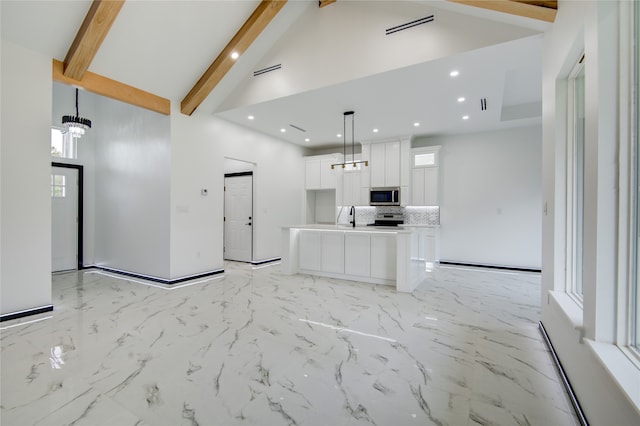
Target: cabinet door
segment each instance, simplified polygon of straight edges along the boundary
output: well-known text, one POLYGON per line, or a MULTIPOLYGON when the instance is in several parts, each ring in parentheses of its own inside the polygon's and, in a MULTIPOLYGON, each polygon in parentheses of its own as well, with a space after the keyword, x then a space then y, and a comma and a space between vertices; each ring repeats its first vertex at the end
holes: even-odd
POLYGON ((317 159, 312 160, 305 160, 305 189, 321 189, 321 161, 317 159))
POLYGON ((400 142, 391 142, 385 144, 385 181, 384 186, 400 186, 400 164, 401 146, 400 142))
POLYGON ((371 187, 382 187, 386 186, 385 181, 385 169, 386 155, 385 144, 379 143, 377 144, 372 144, 370 150, 371 160, 369 164, 370 170, 371 187))
POLYGON ((437 166, 432 168, 424 168, 424 205, 430 206, 434 206, 439 205, 438 196, 438 170, 437 166))
POLYGON ((353 190, 354 173, 350 173, 346 172, 348 173, 344 173, 343 182, 343 193, 342 206, 348 206, 355 205, 353 202, 354 197, 353 190))
POLYGON ((376 278, 392 280, 396 280, 397 270, 397 257, 396 240, 397 238, 395 234, 371 234, 371 277, 376 278))
POLYGON ((299 269, 304 270, 321 271, 321 233, 313 231, 299 231, 299 269))
POLYGON ((346 233, 345 238, 345 274, 364 277, 370 277, 370 249, 371 239, 369 235, 365 233, 346 233))
POLYGON ((344 253, 344 233, 340 232, 323 232, 321 238, 322 245, 321 258, 321 270, 324 272, 344 274, 344 266, 345 262, 344 253))
POLYGON ((434 236, 426 236, 425 239, 424 250, 425 252, 423 258, 428 262, 434 263, 436 260, 436 240, 434 236))
POLYGON ((362 191, 361 182, 361 172, 345 172, 343 176, 343 206, 355 206, 362 205, 361 195, 362 191))
POLYGON ((400 186, 410 186, 412 164, 411 159, 411 144, 410 140, 402 140, 400 144, 400 186))
POLYGON ((319 168, 320 172, 320 184, 322 189, 336 189, 340 181, 343 171, 341 166, 336 166, 333 170, 330 165, 340 162, 334 158, 321 159, 319 168))
POLYGON ((418 206, 424 205, 425 199, 425 183, 424 179, 425 173, 425 168, 413 168, 412 171, 412 176, 411 199, 411 205, 418 206))

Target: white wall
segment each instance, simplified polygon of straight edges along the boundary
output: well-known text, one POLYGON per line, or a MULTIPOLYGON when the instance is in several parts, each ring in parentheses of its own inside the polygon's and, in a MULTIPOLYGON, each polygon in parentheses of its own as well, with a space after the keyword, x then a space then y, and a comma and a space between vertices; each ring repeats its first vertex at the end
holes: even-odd
POLYGON ((448 261, 540 269, 541 225, 541 130, 539 126, 490 132, 421 138, 413 141, 412 147, 441 145, 439 175, 440 217, 440 259, 448 261))
POLYGON ((363 77, 372 75, 536 34, 540 31, 483 19, 437 8, 437 2, 372 1, 339 1, 324 9, 308 8, 279 42, 267 52, 255 70, 281 63, 283 69, 254 78, 250 72, 218 109, 222 111, 316 89, 363 77), (435 14, 435 21, 387 36, 384 30, 430 15, 435 14))
MULTIPOLYGON (((303 162, 301 148, 217 119, 209 115, 183 116, 176 107, 168 117, 85 92, 80 92, 80 114, 93 120, 93 127, 79 142, 79 159, 62 161, 85 165, 85 265, 92 264, 165 279, 173 279, 223 269, 223 179, 227 157, 254 163, 255 194, 254 261, 280 257, 279 226, 302 222, 303 162), (200 191, 208 188, 208 196, 202 196, 200 191)), ((54 84, 54 124, 73 107, 75 89, 69 86, 54 84)))
POLYGON ((99 96, 96 107, 97 114, 94 119, 92 131, 95 143, 95 264, 129 272, 165 279, 170 279, 170 154, 170 120, 168 116, 99 96))
POLYGON ((302 222, 302 203, 304 167, 302 148, 247 129, 205 114, 188 117, 181 114, 175 105, 171 117, 172 149, 171 194, 171 276, 176 278, 223 268, 223 255, 224 171, 225 157, 254 163, 254 262, 280 256, 280 226, 302 222), (199 195, 202 188, 208 189, 208 196, 199 195))
MULTIPOLYGON (((94 264, 95 260, 94 248, 95 244, 95 166, 94 162, 95 156, 96 132, 89 130, 77 142, 77 159, 51 158, 52 161, 61 163, 83 165, 83 207, 84 211, 83 236, 83 262, 85 266, 94 264)), ((62 127, 61 119, 63 115, 75 115, 75 87, 54 82, 52 96, 52 127, 62 127)), ((79 106, 80 116, 90 119, 95 124, 101 119, 97 117, 96 104, 100 97, 85 91, 81 90, 79 94, 79 106)))
POLYGON ((638 379, 640 372, 617 347, 615 319, 625 316, 616 310, 616 298, 625 296, 617 293, 617 284, 625 279, 617 272, 618 178, 619 162, 625 162, 618 155, 620 136, 618 130, 619 116, 618 37, 621 1, 560 1, 554 26, 545 34, 543 65, 543 203, 547 205, 548 213, 543 216, 542 239, 542 321, 590 424, 633 425, 640 424, 640 404, 629 402, 633 397, 638 402, 638 379), (583 51, 585 55, 585 99, 586 113, 585 146, 584 301, 582 309, 566 295, 565 261, 566 209, 566 86, 564 82, 583 51), (626 395, 619 383, 630 381, 630 393, 626 395), (616 381, 611 370, 617 370, 623 381, 616 381))
POLYGON ((50 162, 51 84, 51 59, 40 54, 27 50, 2 39, 1 52, 1 108, 0 181, 1 185, 0 268, 0 312, 4 314, 51 304, 51 241, 50 162))

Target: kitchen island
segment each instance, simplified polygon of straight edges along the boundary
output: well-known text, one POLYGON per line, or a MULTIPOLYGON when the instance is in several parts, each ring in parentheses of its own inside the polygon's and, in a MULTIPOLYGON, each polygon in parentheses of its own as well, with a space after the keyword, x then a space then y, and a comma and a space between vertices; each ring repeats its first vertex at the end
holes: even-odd
POLYGON ((291 275, 299 273, 393 286, 400 292, 411 292, 427 278, 427 260, 424 255, 428 232, 426 228, 415 227, 407 228, 368 226, 354 227, 342 225, 302 225, 282 227, 282 270, 284 274, 291 275))

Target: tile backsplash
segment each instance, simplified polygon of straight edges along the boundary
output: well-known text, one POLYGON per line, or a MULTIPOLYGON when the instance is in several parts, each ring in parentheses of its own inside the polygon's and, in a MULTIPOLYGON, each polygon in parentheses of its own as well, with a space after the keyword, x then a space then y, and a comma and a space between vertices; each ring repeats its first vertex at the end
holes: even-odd
MULTIPOLYGON (((388 207, 356 206, 356 225, 364 225, 372 223, 375 221, 376 214, 381 213, 402 213, 404 222, 406 224, 439 225, 440 221, 439 214, 439 207, 418 207, 414 206, 410 207, 388 207)), ((350 206, 337 207, 337 224, 349 224, 350 218, 349 216, 350 206)))

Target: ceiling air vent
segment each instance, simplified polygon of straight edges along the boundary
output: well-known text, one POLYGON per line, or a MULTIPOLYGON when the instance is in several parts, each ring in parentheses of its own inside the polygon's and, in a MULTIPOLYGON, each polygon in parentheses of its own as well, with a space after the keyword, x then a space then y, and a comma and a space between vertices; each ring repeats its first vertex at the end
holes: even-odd
POLYGON ((386 29, 386 35, 388 35, 401 31, 423 24, 434 21, 434 14, 403 24, 386 29))
POLYGON ((487 99, 485 98, 481 98, 480 101, 481 105, 481 109, 482 111, 486 111, 487 109, 487 99))
POLYGON ((280 64, 276 64, 278 65, 275 65, 258 70, 253 72, 254 77, 273 71, 278 70, 282 68, 282 65, 280 64))
POLYGON ((293 128, 302 132, 306 132, 306 130, 293 124, 289 124, 289 126, 293 128))

